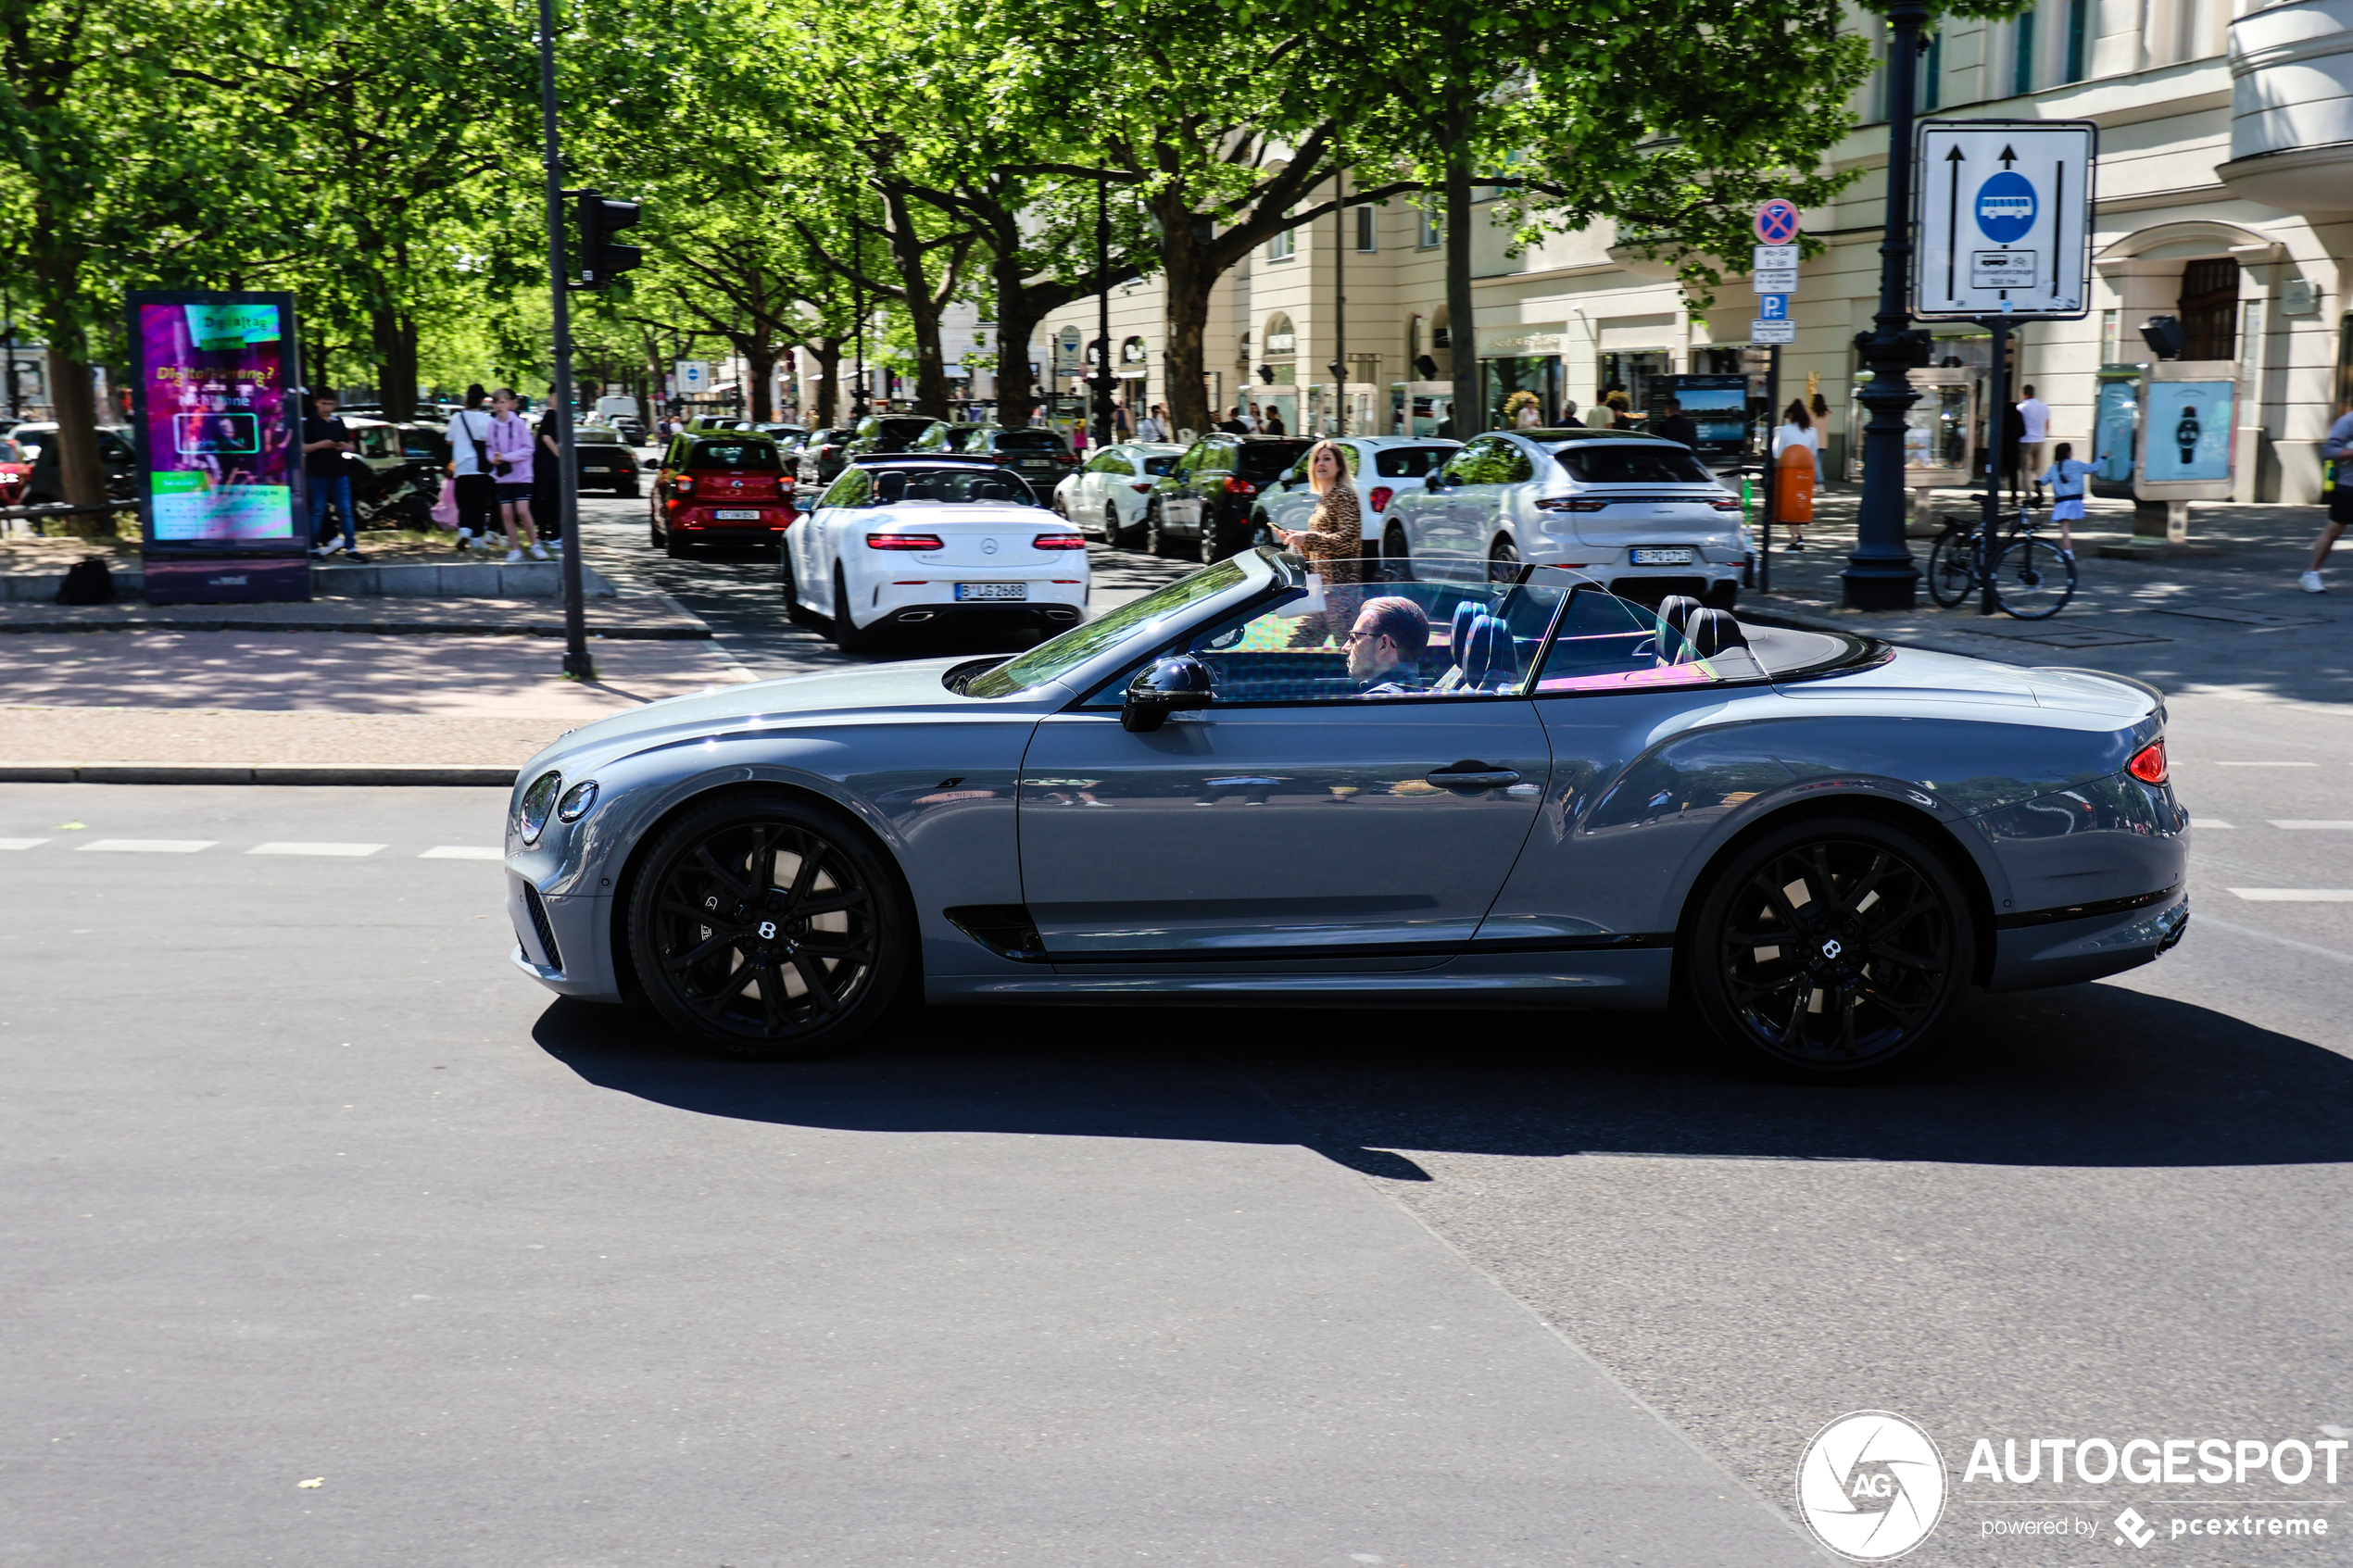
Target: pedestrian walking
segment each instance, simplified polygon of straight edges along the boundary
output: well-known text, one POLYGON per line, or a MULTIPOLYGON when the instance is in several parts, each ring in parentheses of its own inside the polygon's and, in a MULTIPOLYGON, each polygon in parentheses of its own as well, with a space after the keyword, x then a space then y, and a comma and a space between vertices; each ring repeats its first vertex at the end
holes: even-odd
POLYGON ((471 550, 477 537, 486 542, 497 514, 496 483, 486 458, 494 416, 484 407, 488 395, 479 383, 467 387, 463 406, 451 419, 446 435, 450 456, 447 468, 452 479, 459 510, 459 528, 455 548, 461 554, 471 550))
POLYGON ((1584 428, 1581 420, 1578 418, 1579 410, 1578 406, 1573 398, 1564 397, 1559 428, 1570 429, 1584 428))
POLYGON ((550 558, 534 536, 531 500, 534 486, 535 435, 518 414, 521 398, 511 388, 502 388, 492 396, 493 416, 486 448, 501 520, 510 547, 505 561, 512 563, 522 561, 526 546, 533 559, 550 558))
POLYGON ((2037 395, 2034 385, 2029 384, 2022 387, 2023 395, 2017 407, 2020 422, 2020 462, 2024 472, 2040 488, 2039 475, 2045 471, 2045 450, 2048 438, 2050 409, 2037 395))
POLYGON ((1320 440, 1310 449, 1305 465, 1309 488, 1319 497, 1305 530, 1273 530, 1285 547, 1306 557, 1323 583, 1326 608, 1322 613, 1305 616, 1289 641, 1291 647, 1316 647, 1327 637, 1338 643, 1346 637, 1357 618, 1365 578, 1365 546, 1360 501, 1342 449, 1333 441, 1320 440))
POLYGON ((1242 409, 1239 405, 1230 408, 1227 419, 1218 423, 1217 428, 1222 433, 1239 434, 1248 433, 1248 427, 1242 423, 1242 409))
POLYGON ((2331 464, 2333 476, 2327 521, 2315 544, 2309 568, 2299 576, 2299 586, 2309 594, 2327 591, 2321 572, 2340 535, 2353 520, 2353 399, 2347 399, 2322 443, 2321 452, 2323 460, 2331 464))
POLYGON ((1166 444, 1172 439, 1164 405, 1154 403, 1149 411, 1138 423, 1137 440, 1150 444, 1166 444))
POLYGON ((2095 465, 2073 458, 2071 443, 2057 443, 2054 460, 2047 470, 2035 477, 2036 486, 2049 485, 2053 497, 2052 520, 2062 528, 2062 553, 2066 559, 2073 560, 2071 524, 2085 518, 2086 478, 2096 470, 2095 465))
POLYGON ((535 456, 531 517, 540 544, 557 551, 562 547, 561 463, 560 449, 549 429, 547 420, 539 424, 535 456))
POLYGON ((1775 516, 1790 528, 1789 551, 1803 551, 1803 524, 1813 521, 1814 493, 1819 479, 1818 439, 1804 400, 1798 399, 1788 405, 1783 422, 1773 437, 1775 516))
POLYGON ((1696 422, 1684 414, 1679 399, 1669 397, 1665 401, 1663 417, 1652 427, 1652 433, 1695 449, 1700 438, 1696 422))
POLYGON ((2025 419, 2018 405, 2006 401, 2003 407, 2000 436, 1996 455, 2002 482, 2007 487, 2014 502, 2022 498, 2025 483, 2021 468, 2025 419))
POLYGON ((1128 411, 1125 404, 1114 403, 1113 412, 1113 433, 1115 441, 1124 443, 1131 439, 1131 424, 1128 411))
POLYGON ((1269 404, 1266 408, 1264 428, 1264 433, 1272 435, 1279 436, 1287 434, 1287 427, 1280 417, 1279 409, 1276 406, 1269 404))
POLYGON ((340 549, 350 562, 362 562, 366 559, 357 549, 355 515, 346 454, 356 451, 356 444, 346 424, 335 416, 339 399, 331 390, 316 394, 303 423, 303 447, 312 559, 324 559, 340 549), (342 524, 342 541, 336 543, 331 520, 322 533, 321 522, 330 503, 334 508, 342 524))
POLYGON ((1238 410, 1238 418, 1245 433, 1255 433, 1261 430, 1262 426, 1261 408, 1257 403, 1250 404, 1246 414, 1238 410))

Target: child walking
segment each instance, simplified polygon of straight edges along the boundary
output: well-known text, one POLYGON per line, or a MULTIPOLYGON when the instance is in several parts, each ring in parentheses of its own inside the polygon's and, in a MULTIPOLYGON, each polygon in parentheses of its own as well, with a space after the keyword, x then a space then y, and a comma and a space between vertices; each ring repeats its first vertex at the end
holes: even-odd
POLYGON ((2063 442, 2055 445, 2053 465, 2035 480, 2037 483, 2050 487, 2055 500, 2051 519, 2062 528, 2062 556, 2070 561, 2074 559, 2070 524, 2085 518, 2086 477, 2095 470, 2094 464, 2073 458, 2071 444, 2063 442))

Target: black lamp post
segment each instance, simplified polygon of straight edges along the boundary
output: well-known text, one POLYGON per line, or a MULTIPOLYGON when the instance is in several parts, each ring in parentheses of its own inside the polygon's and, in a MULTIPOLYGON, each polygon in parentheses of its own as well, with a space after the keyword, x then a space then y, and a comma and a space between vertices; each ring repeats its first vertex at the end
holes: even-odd
POLYGON ((1115 384, 1111 349, 1109 257, 1110 227, 1107 212, 1107 175, 1098 172, 1095 234, 1098 283, 1098 330, 1096 372, 1090 383, 1094 395, 1091 405, 1092 445, 1097 452, 1111 444, 1114 425, 1113 406, 1115 384))
POLYGON ((1859 511, 1858 542, 1842 576, 1843 606, 1864 611, 1914 608, 1919 572, 1906 542, 1905 414, 1919 395, 1909 384, 1908 370, 1926 363, 1931 347, 1926 334, 1910 330, 1906 301, 1912 249, 1912 146, 1921 32, 1931 13, 1927 0, 1897 0, 1886 11, 1892 32, 1888 62, 1889 138, 1880 301, 1873 330, 1854 339, 1873 374, 1857 395, 1872 415, 1865 428, 1865 478, 1859 511))

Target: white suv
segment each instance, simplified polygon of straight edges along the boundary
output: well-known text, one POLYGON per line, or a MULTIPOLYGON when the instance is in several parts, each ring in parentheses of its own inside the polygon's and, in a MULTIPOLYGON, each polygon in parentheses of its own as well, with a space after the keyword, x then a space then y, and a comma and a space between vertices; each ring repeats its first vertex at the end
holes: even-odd
POLYGON ((1579 570, 1620 596, 1649 601, 1672 594, 1687 595, 1715 608, 1730 608, 1750 559, 1740 500, 1685 446, 1656 437, 1618 430, 1537 430, 1481 434, 1454 454, 1419 490, 1397 496, 1390 511, 1408 555, 1485 556, 1502 572, 1525 562, 1579 570))

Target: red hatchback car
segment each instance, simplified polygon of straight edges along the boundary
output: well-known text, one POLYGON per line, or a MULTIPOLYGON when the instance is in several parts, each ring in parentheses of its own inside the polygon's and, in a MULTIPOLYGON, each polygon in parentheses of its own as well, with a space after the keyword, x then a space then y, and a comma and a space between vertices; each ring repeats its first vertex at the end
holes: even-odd
POLYGON ((703 431, 684 432, 672 439, 652 488, 650 543, 673 558, 684 556, 696 545, 776 546, 796 516, 792 482, 785 474, 782 456, 775 441, 751 431, 703 431))

